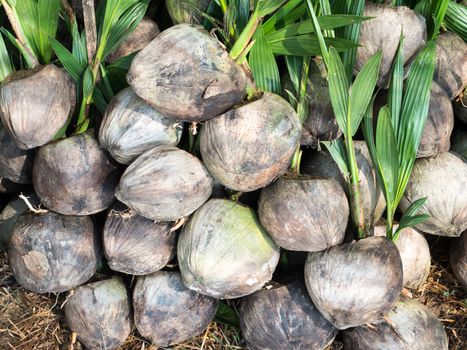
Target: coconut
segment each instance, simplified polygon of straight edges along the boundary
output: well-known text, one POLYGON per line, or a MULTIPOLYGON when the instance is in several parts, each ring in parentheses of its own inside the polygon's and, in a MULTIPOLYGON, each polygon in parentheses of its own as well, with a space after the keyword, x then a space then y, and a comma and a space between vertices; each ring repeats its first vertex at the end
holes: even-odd
POLYGON ((99 212, 110 206, 114 200, 114 191, 118 181, 119 172, 100 148, 91 129, 84 133, 54 142, 40 148, 36 156, 33 169, 33 183, 37 194, 43 204, 49 209, 65 215, 87 215, 99 212))
POLYGON ((459 98, 459 99, 454 102, 453 107, 454 111, 454 115, 459 119, 465 123, 467 123, 467 92, 466 90, 459 98))
POLYGON ((388 314, 384 321, 370 326, 361 326, 344 332, 344 349, 355 350, 371 350, 375 349, 396 350, 410 350, 414 349, 421 350, 448 350, 448 339, 445 331, 442 325, 434 314, 426 307, 415 300, 402 297, 388 314))
POLYGON ((323 250, 343 242, 349 214, 349 205, 344 192, 338 183, 333 179, 319 178, 314 178, 307 176, 296 178, 283 176, 275 182, 262 190, 258 208, 259 216, 261 223, 278 245, 288 250, 313 252, 323 250))
POLYGON ((301 282, 295 282, 272 289, 263 289, 242 299, 239 315, 240 319, 240 327, 249 349, 255 350, 280 349, 300 350, 305 349, 323 349, 332 343, 338 331, 324 318, 311 301, 304 286, 301 282))
POLYGON ((466 161, 467 159, 467 131, 455 131, 452 137, 451 146, 451 151, 455 152, 460 155, 463 156, 466 161))
POLYGON ((130 88, 126 88, 115 96, 107 108, 99 133, 99 140, 102 147, 108 150, 114 159, 123 164, 129 164, 138 156, 142 153, 155 147, 163 145, 175 146, 179 142, 183 128, 181 123, 161 113, 146 103, 135 94, 130 88))
POLYGON ((65 305, 65 315, 69 328, 76 333, 78 338, 83 345, 90 349, 116 349, 122 345, 131 332, 132 328, 131 308, 130 299, 125 286, 121 280, 117 278, 110 279, 88 284, 75 289, 65 305))
POLYGON ((404 37, 403 54, 403 60, 404 64, 411 60, 426 43, 426 26, 424 17, 404 6, 391 6, 383 4, 375 4, 366 0, 363 15, 363 16, 376 17, 368 21, 362 22, 360 29, 359 45, 357 52, 355 66, 355 70, 359 71, 364 65, 376 52, 381 51, 382 55, 378 85, 383 88, 388 85, 391 71, 392 63, 399 45, 400 36, 402 31, 404 37))
POLYGON ((139 214, 150 219, 160 221, 173 221, 189 215, 197 209, 211 196, 213 181, 201 161, 187 152, 175 147, 161 146, 144 153, 128 167, 121 178, 115 194, 118 199, 139 214))
MULTIPOLYGON (((408 288, 417 289, 427 280, 430 271, 431 261, 431 257, 428 243, 424 236, 414 228, 408 227, 401 230, 395 244, 399 251, 401 258, 403 270, 403 285, 408 288)), ((386 236, 386 226, 376 226, 374 230, 374 236, 386 236)), ((394 225, 393 230, 395 231, 398 227, 398 225, 394 225)))
POLYGON ((459 236, 467 227, 467 163, 459 156, 454 153, 448 152, 429 158, 417 159, 415 164, 404 195, 400 203, 400 207, 404 213, 412 202, 421 198, 427 197, 426 201, 418 212, 418 214, 425 213, 430 215, 429 219, 414 226, 419 230, 425 233, 437 235, 454 237, 459 236))
POLYGON ((345 329, 377 321, 387 313, 394 305, 402 289, 403 277, 401 257, 395 244, 383 237, 371 237, 355 242, 347 243, 329 248, 328 250, 309 254, 305 266, 305 279, 308 291, 313 302, 323 315, 338 329, 345 329))
POLYGON ((225 113, 220 116, 205 123, 200 134, 200 149, 203 160, 210 173, 223 185, 233 190, 245 192, 256 190, 267 185, 286 171, 292 156, 300 140, 300 124, 296 113, 286 100, 279 96, 271 93, 265 93, 261 98, 225 113))
POLYGON ((210 3, 210 0, 186 0, 182 1, 178 0, 166 0, 165 2, 168 13, 174 24, 187 23, 199 23, 203 20, 202 12, 206 11, 210 3))
POLYGON ((19 217, 13 229, 10 241, 8 254, 10 259, 10 264, 17 282, 27 289, 39 293, 53 292, 57 293, 67 291, 77 287, 89 280, 96 271, 100 257, 98 236, 90 217, 66 216, 51 212, 41 214, 24 214, 19 217))
POLYGON ((444 89, 451 100, 458 96, 467 85, 467 43, 455 33, 451 32, 444 32, 437 38, 436 53, 436 66, 434 76, 434 80, 444 89))
POLYGON ((155 222, 138 215, 130 210, 124 208, 124 205, 110 209, 105 224, 103 234, 103 242, 106 256, 111 269, 133 275, 143 275, 158 271, 162 268, 174 257, 176 232, 171 229, 173 225, 168 222, 155 222))
POLYGON ((217 300, 190 290, 184 286, 179 272, 172 272, 160 271, 150 275, 139 277, 136 284, 133 295, 134 317, 136 326, 140 334, 151 341, 156 346, 162 348, 187 340, 203 332, 215 316, 217 307, 217 300))
POLYGON ((454 240, 451 245, 450 256, 450 263, 452 270, 457 278, 466 289, 467 287, 467 231, 461 235, 459 239, 454 240))
POLYGON ((271 279, 274 270, 279 260, 279 249, 260 224, 253 210, 241 204, 223 199, 211 199, 196 212, 185 226, 178 240, 177 251, 178 261, 185 286, 197 292, 218 298, 236 298, 250 294, 258 290, 271 279))
POLYGON ((181 24, 170 27, 160 34, 148 45, 135 56, 127 76, 127 81, 134 91, 138 95, 163 113, 179 119, 195 122, 206 120, 214 117, 224 112, 242 100, 246 94, 247 76, 241 67, 233 60, 216 39, 200 26, 187 24, 181 24))
POLYGON ((69 81, 64 70, 58 68, 52 64, 40 66, 30 70, 20 70, 9 75, 2 83, 0 89, 0 116, 6 130, 20 149, 30 149, 43 145, 51 140, 65 124, 71 111, 71 102, 69 81))

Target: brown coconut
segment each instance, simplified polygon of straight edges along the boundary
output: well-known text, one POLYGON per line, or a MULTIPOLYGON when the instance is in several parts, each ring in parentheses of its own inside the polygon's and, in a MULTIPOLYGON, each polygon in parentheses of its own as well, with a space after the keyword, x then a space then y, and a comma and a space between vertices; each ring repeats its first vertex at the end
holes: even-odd
POLYGON ((343 241, 348 220, 349 212, 349 205, 344 192, 339 184, 334 179, 316 178, 306 176, 296 178, 284 176, 262 190, 258 207, 258 212, 261 223, 278 245, 288 250, 313 252, 324 250, 343 241))
POLYGON ((37 194, 41 201, 47 208, 65 215, 87 215, 99 212, 110 206, 114 200, 114 191, 118 181, 119 171, 100 148, 92 129, 84 133, 54 142, 40 148, 36 156, 33 169, 33 183, 37 194))
POLYGON ((467 290, 467 231, 461 235, 459 239, 455 239, 451 244, 450 255, 450 265, 452 270, 459 281, 467 290))
POLYGON ((338 332, 336 328, 325 319, 311 301, 304 285, 300 282, 295 282, 272 289, 263 289, 242 299, 239 315, 240 319, 240 327, 249 349, 256 350, 272 350, 287 349, 291 350, 314 349, 324 349, 332 343, 338 332))
POLYGON ((229 55, 216 38, 200 26, 188 24, 181 24, 170 27, 160 34, 148 45, 136 55, 132 62, 131 67, 127 75, 127 80, 135 93, 162 112, 178 119, 197 122, 212 118, 224 112, 242 100, 246 94, 247 77, 244 71, 229 55))
POLYGON ((200 134, 200 149, 203 160, 208 170, 214 178, 225 186, 233 190, 247 192, 255 190, 267 185, 286 171, 292 156, 300 140, 300 124, 296 113, 287 101, 280 96, 270 93, 265 93, 261 98, 225 113, 205 123, 200 134))
POLYGON ((75 332, 80 342, 89 349, 97 349, 101 350, 116 349, 122 345, 131 332, 132 328, 132 323, 130 297, 124 284, 120 279, 116 278, 110 279, 88 284, 75 289, 65 304, 65 315, 67 324, 71 331, 75 332))
POLYGON ((150 275, 139 277, 136 284, 133 294, 134 320, 139 333, 144 337, 148 339, 157 347, 164 348, 174 344, 179 343, 194 337, 202 333, 213 319, 216 313, 217 305, 217 300, 190 290, 184 286, 179 272, 160 271, 150 275))
POLYGON ((203 19, 202 12, 206 12, 211 0, 182 0, 184 1, 176 0, 166 0, 165 2, 166 8, 172 21, 174 24, 187 23, 200 23, 203 19))
POLYGON ((305 279, 308 291, 313 302, 323 315, 327 319, 339 330, 375 322, 383 317, 394 305, 402 289, 403 277, 401 257, 395 244, 383 237, 371 237, 358 241, 335 246, 323 252, 310 253, 305 264, 305 279))
POLYGON ((165 146, 160 146, 144 153, 133 162, 125 171, 116 190, 115 197, 139 214, 147 218, 158 221, 173 221, 189 215, 197 209, 211 196, 213 181, 200 160, 187 152, 175 147, 165 146))
POLYGON ((161 113, 149 105, 136 95, 130 88, 126 88, 113 98, 107 109, 99 131, 99 140, 101 147, 107 149, 114 159, 123 164, 129 164, 138 156, 142 153, 155 147, 163 145, 175 146, 179 142, 183 128, 181 123, 161 113))
POLYGON ((18 283, 27 289, 39 293, 53 292, 57 293, 67 291, 77 287, 89 280, 96 271, 100 257, 98 236, 90 217, 66 216, 51 212, 41 214, 24 214, 19 217, 13 229, 10 241, 8 253, 12 270, 18 283))
POLYGON ((452 151, 464 157, 464 158, 467 162, 467 131, 458 131, 456 130, 453 134, 451 141, 451 151, 452 151))
POLYGON ((64 71, 52 64, 40 66, 30 70, 20 70, 9 75, 2 83, 0 89, 0 117, 6 130, 20 149, 29 149, 44 145, 51 140, 66 123, 71 111, 71 100, 69 79, 64 71))
POLYGON ((428 197, 425 203, 418 212, 419 214, 424 213, 430 215, 429 219, 415 226, 419 230, 426 233, 443 236, 458 237, 467 227, 467 164, 463 158, 455 153, 447 152, 434 157, 418 159, 416 161, 403 198, 400 203, 400 207, 404 213, 411 203, 418 199, 428 197))

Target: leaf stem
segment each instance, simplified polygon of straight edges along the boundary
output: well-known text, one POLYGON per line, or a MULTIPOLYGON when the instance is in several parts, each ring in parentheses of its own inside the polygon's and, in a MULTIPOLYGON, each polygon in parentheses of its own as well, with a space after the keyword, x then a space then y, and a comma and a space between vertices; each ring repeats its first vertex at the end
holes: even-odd
POLYGON ((243 54, 249 46, 252 38, 258 26, 262 19, 259 15, 258 10, 255 10, 251 16, 247 24, 237 40, 233 46, 230 51, 230 55, 234 60, 238 61, 238 59, 244 56, 243 54))

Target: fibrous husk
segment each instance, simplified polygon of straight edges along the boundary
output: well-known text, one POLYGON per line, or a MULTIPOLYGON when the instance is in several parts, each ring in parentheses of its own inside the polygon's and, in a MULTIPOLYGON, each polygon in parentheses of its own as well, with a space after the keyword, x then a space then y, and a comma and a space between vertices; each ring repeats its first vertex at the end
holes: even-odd
POLYGON ((179 272, 160 271, 150 275, 139 277, 136 284, 133 295, 134 317, 136 326, 140 334, 158 347, 166 347, 189 339, 203 332, 215 316, 217 307, 217 300, 190 290, 184 286, 179 272))
POLYGON ((223 199, 211 199, 196 212, 185 226, 179 238, 177 248, 177 256, 184 284, 189 288, 203 294, 222 299, 236 298, 250 294, 260 289, 264 284, 270 280, 279 259, 279 249, 260 224, 253 210, 236 202, 223 199))
POLYGON ((371 237, 355 242, 347 243, 329 248, 328 250, 309 254, 305 266, 305 279, 308 291, 314 304, 327 319, 338 329, 345 329, 377 321, 385 315, 394 305, 402 289, 403 277, 401 257, 395 244, 383 237, 371 237))
POLYGON ((33 182, 36 193, 44 205, 52 210, 65 215, 87 215, 99 212, 110 206, 114 200, 114 191, 118 181, 119 171, 100 148, 92 129, 84 133, 54 142, 40 148, 37 153, 33 169, 33 182))
POLYGON ((450 256, 450 262, 451 268, 457 278, 462 285, 467 289, 467 230, 460 237, 460 238, 455 240, 451 243, 450 256))
POLYGON ((115 197, 139 214, 150 219, 160 221, 173 221, 189 215, 201 206, 210 196, 212 191, 213 181, 200 160, 187 152, 175 147, 165 146, 160 146, 144 153, 133 162, 125 171, 116 190, 115 197))
POLYGON ((65 315, 68 325, 72 331, 76 333, 79 341, 89 349, 98 350, 116 349, 121 346, 129 335, 132 329, 132 323, 130 299, 124 284, 118 277, 88 284, 75 289, 65 305, 65 315))
POLYGON ((467 44, 455 33, 447 31, 438 36, 436 48, 436 66, 434 76, 434 80, 444 89, 451 100, 452 100, 461 93, 467 85, 467 44))
POLYGON ((392 310, 388 313, 387 318, 379 323, 368 326, 361 326, 344 332, 344 350, 372 350, 376 349, 393 350, 411 350, 415 349, 420 350, 448 350, 448 339, 445 331, 442 325, 437 318, 427 307, 413 299, 409 299, 405 297, 401 297, 392 310))
POLYGON ((344 192, 338 183, 332 179, 305 176, 296 178, 284 176, 262 190, 258 208, 259 216, 261 223, 279 246, 288 250, 313 252, 323 250, 343 242, 349 214, 349 205, 344 192))
POLYGON ((318 350, 324 349, 332 343, 338 331, 321 314, 313 304, 303 284, 298 281, 271 289, 263 289, 242 299, 239 315, 240 319, 240 328, 250 350, 272 350, 287 349, 291 350, 314 349, 318 350))
POLYGON ((172 20, 174 24, 187 23, 200 23, 203 19, 202 12, 206 11, 211 0, 166 0, 165 2, 169 15, 172 20))
POLYGON ((100 257, 98 236, 90 217, 66 216, 51 212, 40 214, 24 214, 19 217, 13 229, 10 241, 8 253, 12 270, 18 283, 27 289, 39 293, 53 292, 57 293, 67 291, 77 287, 89 280, 96 271, 100 257))
POLYGON ((400 203, 400 207, 404 213, 411 203, 420 198, 428 197, 426 201, 418 212, 420 214, 425 213, 431 215, 427 220, 414 226, 422 232, 435 235, 455 237, 460 235, 467 227, 467 163, 459 156, 454 153, 448 152, 434 157, 418 159, 416 161, 403 198, 400 203))
POLYGON ((225 113, 205 123, 200 134, 200 149, 203 160, 207 168, 213 177, 225 186, 233 190, 247 192, 255 190, 267 185, 285 172, 300 140, 300 124, 296 113, 287 101, 278 95, 266 92, 261 98, 225 113))
POLYGON ((165 145, 174 146, 179 142, 182 131, 182 123, 164 115, 149 105, 136 95, 130 88, 126 88, 113 98, 107 109, 99 131, 99 140, 101 147, 107 149, 114 159, 123 164, 129 164, 142 153, 158 146, 165 145))
POLYGON ((181 24, 171 27, 160 34, 148 45, 136 55, 132 62, 131 67, 127 75, 127 81, 136 94, 163 113, 178 119, 197 122, 212 118, 224 112, 242 100, 246 94, 247 76, 241 67, 233 60, 216 39, 200 26, 187 24, 181 24))
POLYGON ((426 27, 425 18, 405 6, 393 6, 382 4, 375 4, 366 0, 363 12, 363 16, 376 17, 362 23, 360 30, 359 45, 356 58, 355 69, 358 72, 364 65, 377 51, 382 50, 382 55, 378 85, 384 89, 388 84, 393 60, 395 56, 399 43, 400 36, 402 31, 404 37, 403 54, 403 60, 404 64, 408 63, 426 43, 426 27))
POLYGON ((122 206, 118 206, 110 209, 105 223, 103 234, 103 243, 106 256, 110 269, 133 275, 143 275, 155 272, 164 267, 173 257, 175 253, 175 244, 176 232, 171 229, 174 223, 166 222, 157 222, 145 218, 122 206))
POLYGON ((29 149, 44 145, 51 140, 66 123, 71 111, 70 82, 65 72, 54 65, 50 64, 29 70, 20 70, 9 75, 2 83, 0 89, 0 116, 5 128, 17 146, 22 149, 29 149))
POLYGON ((453 134, 451 141, 451 151, 452 151, 460 155, 465 158, 466 162, 467 160, 467 131, 458 131, 456 130, 453 134))
POLYGON ((456 117, 465 123, 467 123, 467 91, 465 91, 459 98, 459 99, 454 102, 453 107, 455 117, 456 117))

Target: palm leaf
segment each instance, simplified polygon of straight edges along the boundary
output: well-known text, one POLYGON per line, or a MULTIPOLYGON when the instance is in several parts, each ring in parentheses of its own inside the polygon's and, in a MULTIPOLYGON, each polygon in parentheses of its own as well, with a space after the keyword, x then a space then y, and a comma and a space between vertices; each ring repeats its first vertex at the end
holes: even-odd
POLYGON ((346 181, 349 181, 350 173, 347 165, 348 163, 347 155, 344 143, 343 144, 342 138, 331 141, 322 141, 321 143, 326 147, 334 161, 335 161, 339 168, 346 181))
POLYGON ((303 0, 290 0, 282 7, 268 19, 264 22, 263 27, 264 32, 266 35, 279 29, 284 27, 285 25, 294 23, 298 20, 302 18, 306 13, 306 6, 303 2, 303 0))
POLYGON ((2 35, 0 33, 0 82, 4 80, 7 76, 14 72, 14 67, 12 63, 7 49, 2 35))
POLYGON ((54 39, 51 39, 51 44, 60 62, 65 69, 76 83, 80 83, 84 72, 87 66, 86 62, 81 62, 65 47, 61 43, 54 39))
POLYGON ((445 24, 448 29, 458 34, 465 41, 467 41, 467 6, 457 3, 453 1, 449 1, 447 10, 445 16, 445 24))
POLYGON ((403 36, 401 31, 399 46, 397 50, 392 69, 391 78, 388 93, 388 105, 390 110, 391 118, 395 134, 397 139, 399 139, 399 131, 401 109, 403 94, 404 65, 403 60, 403 36))

